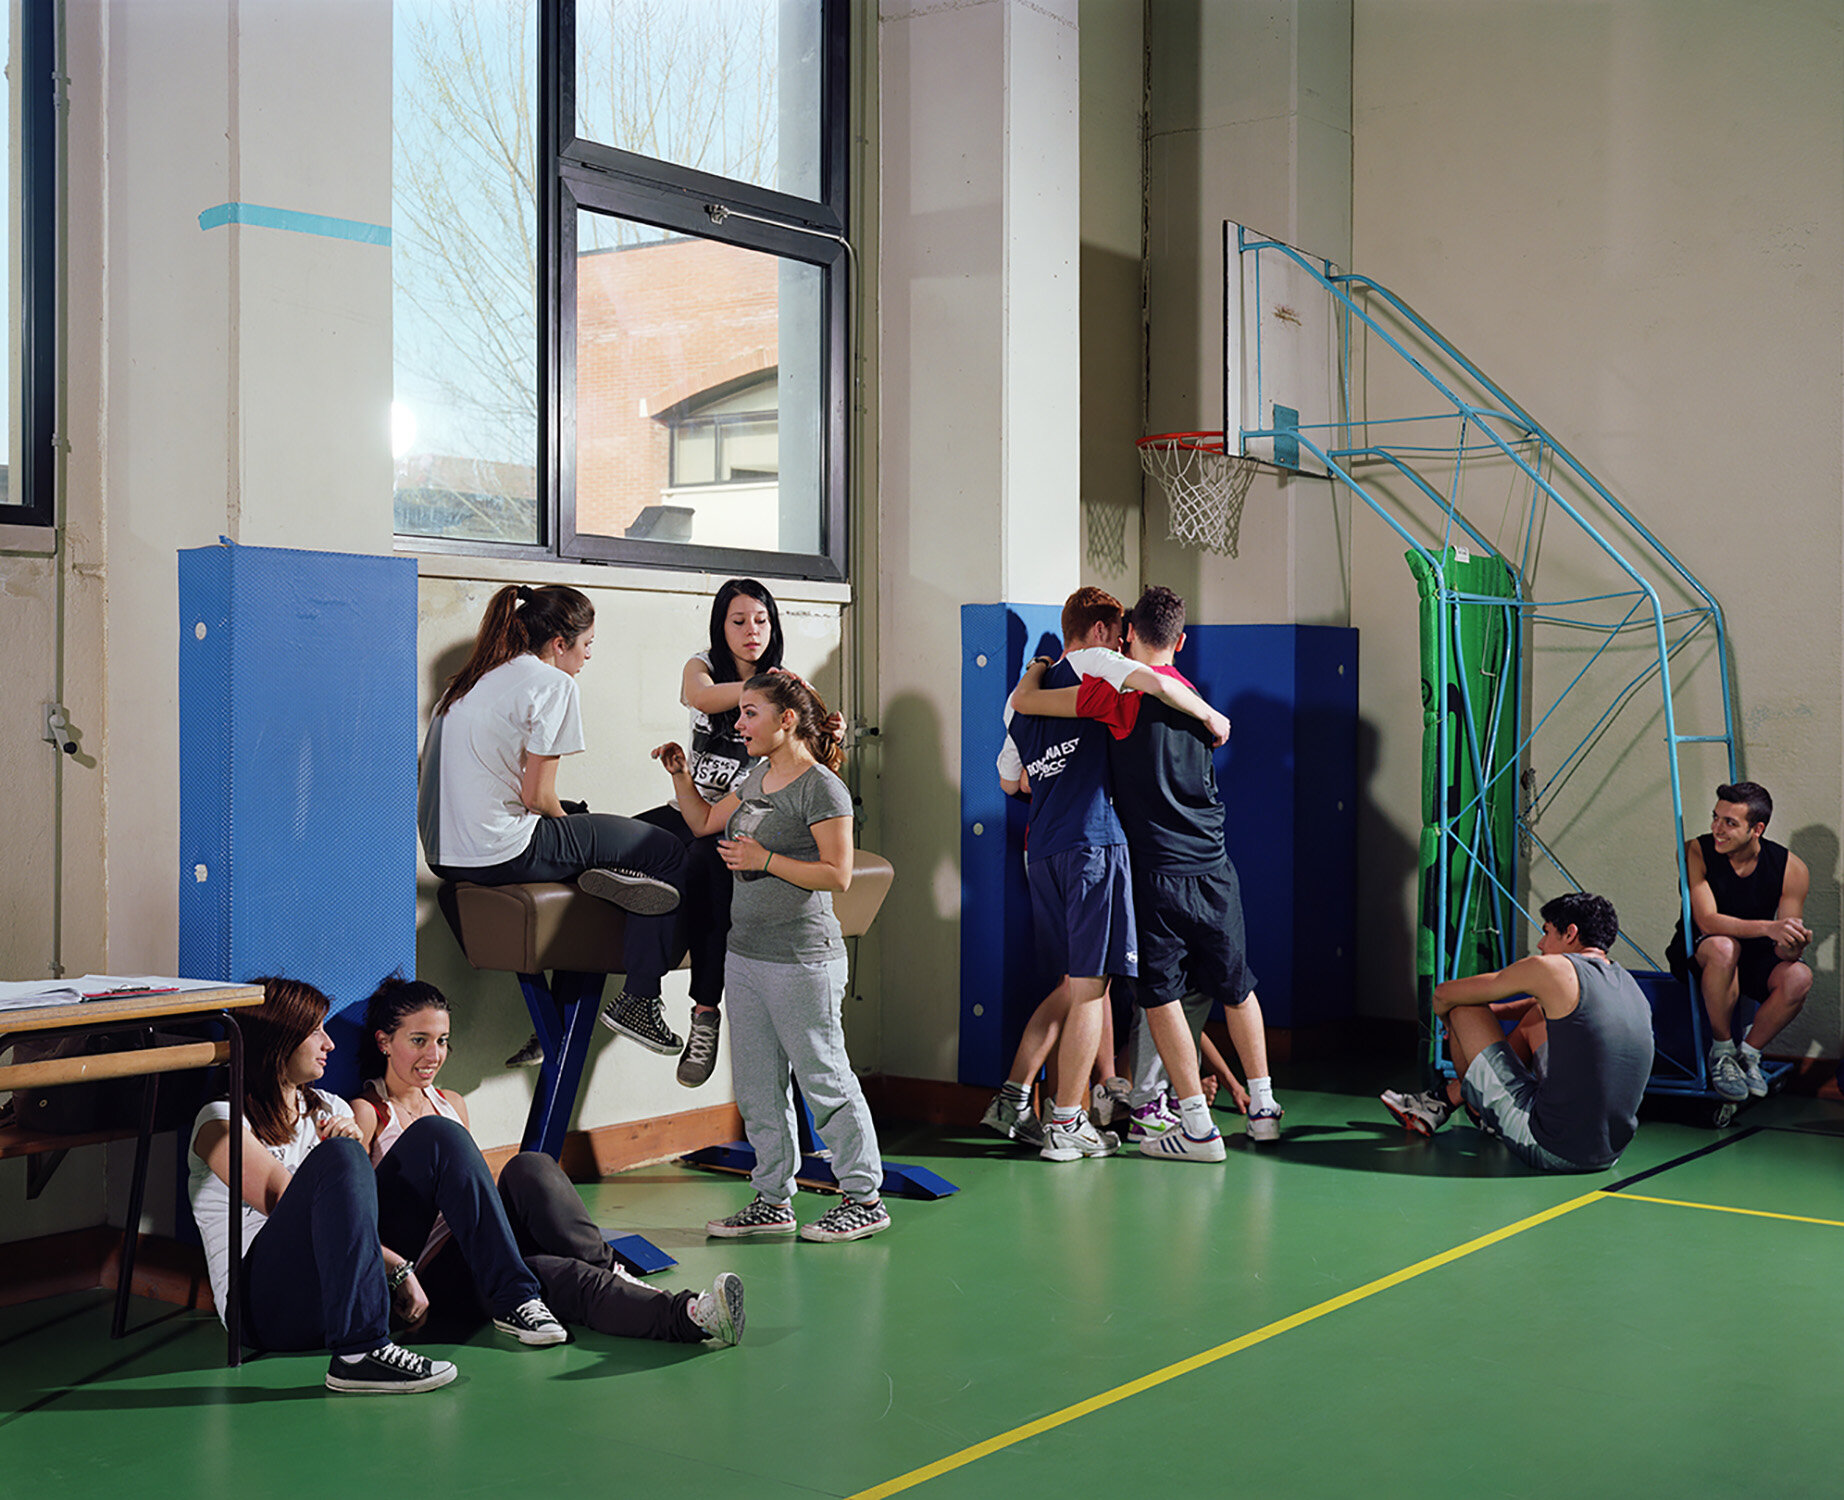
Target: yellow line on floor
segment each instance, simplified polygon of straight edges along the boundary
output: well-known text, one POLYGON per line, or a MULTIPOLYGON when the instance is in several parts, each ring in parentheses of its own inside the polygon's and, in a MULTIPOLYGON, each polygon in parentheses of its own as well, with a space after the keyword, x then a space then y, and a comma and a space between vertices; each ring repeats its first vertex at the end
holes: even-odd
POLYGON ((947 1457, 851 1496, 847 1500, 883 1500, 1030 1438, 1049 1431, 1219 1361, 1573 1211, 1609 1195, 1597 1190, 1544 1210, 1227 1342, 972 1446, 947 1457))
POLYGON ((1702 1210, 1737 1214, 1844 1228, 1843 1221, 1749 1209, 1723 1205, 1699 1203, 1642 1195, 1626 1192, 1611 1192, 1604 1195, 1611 1198, 1702 1210))

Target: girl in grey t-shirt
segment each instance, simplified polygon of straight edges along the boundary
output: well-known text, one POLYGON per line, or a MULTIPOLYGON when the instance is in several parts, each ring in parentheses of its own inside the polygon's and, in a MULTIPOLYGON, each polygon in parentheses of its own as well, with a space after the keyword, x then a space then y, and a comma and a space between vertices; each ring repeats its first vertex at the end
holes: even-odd
POLYGON ((811 687, 790 673, 776 672, 753 677, 740 693, 738 727, 753 764, 715 806, 700 796, 681 746, 669 743, 655 752, 675 784, 680 809, 695 835, 724 830, 718 852, 736 880, 726 961, 726 1009, 730 1014, 733 1086, 749 1142, 756 1152, 755 1199, 737 1214, 707 1223, 707 1234, 727 1238, 794 1233, 797 1226, 791 1203, 800 1161, 790 1067, 832 1157, 843 1197, 830 1211, 798 1230, 803 1240, 857 1240, 888 1227, 890 1220, 879 1196, 883 1168, 871 1116, 843 1045, 842 1004, 849 970, 831 893, 847 889, 853 868, 851 795, 835 773, 842 754, 827 724, 828 709, 811 687))

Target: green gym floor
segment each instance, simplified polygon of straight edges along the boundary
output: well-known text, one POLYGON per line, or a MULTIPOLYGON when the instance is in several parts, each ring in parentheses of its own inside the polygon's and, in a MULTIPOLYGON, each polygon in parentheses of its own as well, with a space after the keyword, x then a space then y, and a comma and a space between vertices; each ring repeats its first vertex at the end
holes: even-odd
MULTIPOLYGON (((1362 1496, 1836 1496, 1844 1480, 1836 1417, 1844 1371, 1844 1107, 1808 1099, 1764 1100, 1724 1131, 1650 1117, 1616 1170, 1586 1178, 1538 1177, 1462 1126, 1429 1143, 1403 1134, 1366 1092, 1308 1092, 1282 1079, 1286 1129, 1277 1147, 1249 1149, 1236 1116, 1218 1116, 1232 1147, 1222 1167, 1121 1159, 1047 1165, 975 1130, 887 1129, 886 1155, 930 1166, 962 1189, 941 1202, 892 1201, 893 1229, 858 1245, 706 1241, 696 1226, 747 1201, 742 1180, 666 1164, 583 1189, 601 1223, 646 1234, 681 1261, 658 1282, 700 1285, 726 1267, 745 1277, 749 1326, 740 1348, 677 1347, 579 1334, 565 1350, 526 1350, 489 1331, 451 1348, 461 1378, 439 1393, 381 1400, 326 1394, 323 1356, 268 1356, 225 1370, 221 1328, 202 1315, 139 1302, 129 1338, 107 1339, 107 1294, 92 1292, 0 1310, 0 1496, 13 1497, 428 1496, 522 1495, 1019 1497, 1231 1493, 1281 1500, 1362 1496)), ((827 1201, 802 1193, 803 1222, 827 1201)))

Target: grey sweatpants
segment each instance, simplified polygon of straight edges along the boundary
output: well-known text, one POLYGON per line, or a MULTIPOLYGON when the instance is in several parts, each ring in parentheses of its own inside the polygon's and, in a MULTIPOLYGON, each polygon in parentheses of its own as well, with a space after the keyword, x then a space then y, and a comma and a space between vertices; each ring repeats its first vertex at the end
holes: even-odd
POLYGON ((815 964, 766 962, 730 952, 725 960, 726 995, 734 1096, 758 1162, 750 1180, 756 1192, 773 1203, 786 1203, 793 1197, 800 1159, 795 1108, 789 1084, 790 1070, 813 1114, 818 1134, 832 1154, 835 1177, 846 1194, 861 1201, 877 1198, 884 1172, 872 1117, 846 1052, 842 1024, 842 1004, 850 970, 846 957, 815 964))

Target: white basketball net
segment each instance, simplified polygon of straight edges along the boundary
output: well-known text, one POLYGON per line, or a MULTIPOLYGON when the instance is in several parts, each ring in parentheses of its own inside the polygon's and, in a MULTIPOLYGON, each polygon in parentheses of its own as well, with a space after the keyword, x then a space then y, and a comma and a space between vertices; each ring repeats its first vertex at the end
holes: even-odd
POLYGON ((1170 537, 1186 545, 1196 546, 1234 558, 1238 556, 1239 530, 1243 504, 1257 466, 1255 461, 1223 450, 1221 433, 1166 434, 1141 440, 1139 446, 1144 472, 1160 486, 1168 500, 1170 537))

